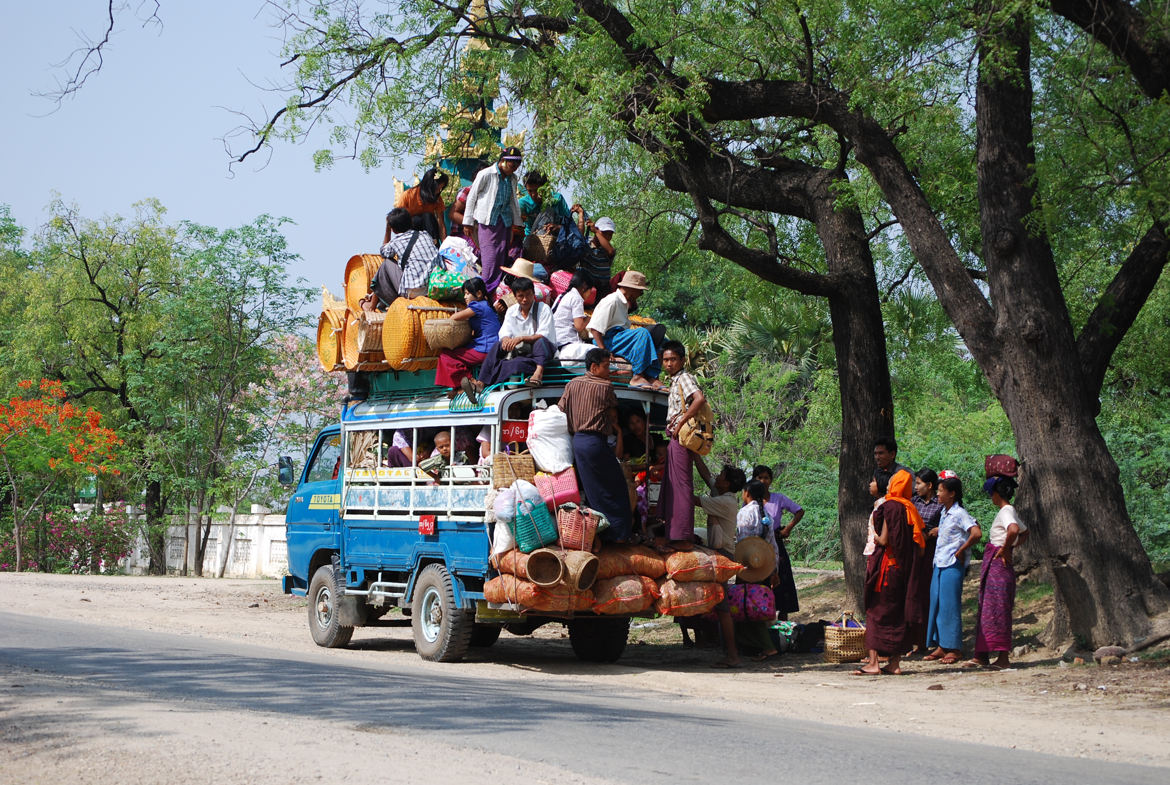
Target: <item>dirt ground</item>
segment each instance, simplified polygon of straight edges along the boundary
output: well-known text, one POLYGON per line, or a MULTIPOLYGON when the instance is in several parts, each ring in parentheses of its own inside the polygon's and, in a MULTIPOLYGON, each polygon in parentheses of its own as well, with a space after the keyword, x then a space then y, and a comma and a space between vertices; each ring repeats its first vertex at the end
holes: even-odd
MULTIPOLYGON (((583 665, 573 657, 562 625, 548 625, 529 638, 504 634, 493 648, 473 651, 461 664, 425 663, 413 653, 409 627, 359 628, 349 648, 328 653, 349 665, 403 666, 483 678, 585 680, 609 690, 632 689, 649 690, 720 708, 751 707, 753 711, 850 727, 877 727, 931 737, 955 733, 967 741, 1055 754, 1170 767, 1170 668, 1165 651, 1113 666, 1074 664, 1035 644, 1052 600, 1044 587, 1021 586, 1016 636, 1030 647, 1007 672, 968 671, 910 659, 902 677, 854 677, 851 666, 825 663, 820 655, 787 654, 731 672, 708 668, 718 651, 683 647, 678 627, 666 619, 635 620, 626 654, 616 666, 583 665)), ((292 652, 318 651, 309 636, 305 598, 281 595, 279 582, 118 576, 108 577, 0 573, 0 588, 6 611, 108 626, 235 641, 292 652)), ((839 573, 810 571, 800 574, 802 611, 797 622, 833 617, 843 602, 839 573)), ((0 685, 17 677, 0 671, 0 685)))

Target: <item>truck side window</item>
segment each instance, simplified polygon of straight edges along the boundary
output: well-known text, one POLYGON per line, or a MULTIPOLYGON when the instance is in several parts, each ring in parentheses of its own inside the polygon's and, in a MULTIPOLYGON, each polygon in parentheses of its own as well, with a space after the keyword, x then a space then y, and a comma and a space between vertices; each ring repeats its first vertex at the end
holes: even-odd
POLYGON ((330 437, 322 443, 313 457, 306 476, 306 482, 311 483, 315 482, 328 481, 336 477, 336 472, 341 456, 341 438, 337 434, 330 437))

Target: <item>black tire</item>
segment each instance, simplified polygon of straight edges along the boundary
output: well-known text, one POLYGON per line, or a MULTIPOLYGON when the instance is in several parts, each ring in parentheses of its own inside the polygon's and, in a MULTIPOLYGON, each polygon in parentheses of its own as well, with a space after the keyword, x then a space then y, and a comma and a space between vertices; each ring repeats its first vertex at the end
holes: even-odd
POLYGON ((622 618, 584 618, 570 620, 567 624, 571 646, 578 659, 586 662, 603 663, 614 663, 620 658, 626 648, 630 620, 627 616, 622 618))
POLYGON ((440 564, 431 564, 424 568, 417 579, 412 600, 412 629, 416 652, 425 660, 443 662, 456 662, 462 660, 469 648, 474 627, 474 612, 457 607, 454 598, 453 580, 445 567, 440 564))
POLYGON ((470 647, 486 648, 491 647, 499 638, 503 628, 500 624, 477 624, 474 625, 470 640, 470 647))
POLYGON ((320 646, 330 648, 343 647, 349 643, 354 631, 353 626, 340 626, 337 605, 335 574, 332 565, 327 564, 318 568, 312 578, 307 596, 308 600, 308 618, 310 630, 315 643, 320 646))

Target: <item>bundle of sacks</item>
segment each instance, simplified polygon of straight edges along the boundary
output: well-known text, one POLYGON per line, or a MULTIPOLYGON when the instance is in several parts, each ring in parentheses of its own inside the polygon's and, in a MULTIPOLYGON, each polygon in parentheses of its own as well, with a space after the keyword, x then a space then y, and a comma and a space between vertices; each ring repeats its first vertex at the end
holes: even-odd
POLYGON ((665 556, 648 547, 637 545, 606 545, 591 553, 547 547, 526 555, 514 549, 492 557, 492 563, 502 574, 485 584, 485 598, 490 602, 517 604, 526 610, 551 611, 589 610, 602 615, 627 615, 651 611, 677 617, 699 615, 711 610, 724 596, 723 585, 742 570, 743 566, 717 553, 701 548, 665 556), (561 561, 562 568, 553 567, 553 561, 561 561))

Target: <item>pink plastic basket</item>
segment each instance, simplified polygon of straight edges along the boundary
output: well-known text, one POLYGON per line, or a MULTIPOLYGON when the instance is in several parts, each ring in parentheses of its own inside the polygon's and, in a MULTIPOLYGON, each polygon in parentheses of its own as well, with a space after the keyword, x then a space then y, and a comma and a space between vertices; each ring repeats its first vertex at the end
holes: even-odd
POLYGON ((548 505, 551 511, 555 512, 559 506, 571 502, 579 505, 581 499, 574 468, 571 466, 556 474, 537 473, 533 481, 537 488, 548 505))

